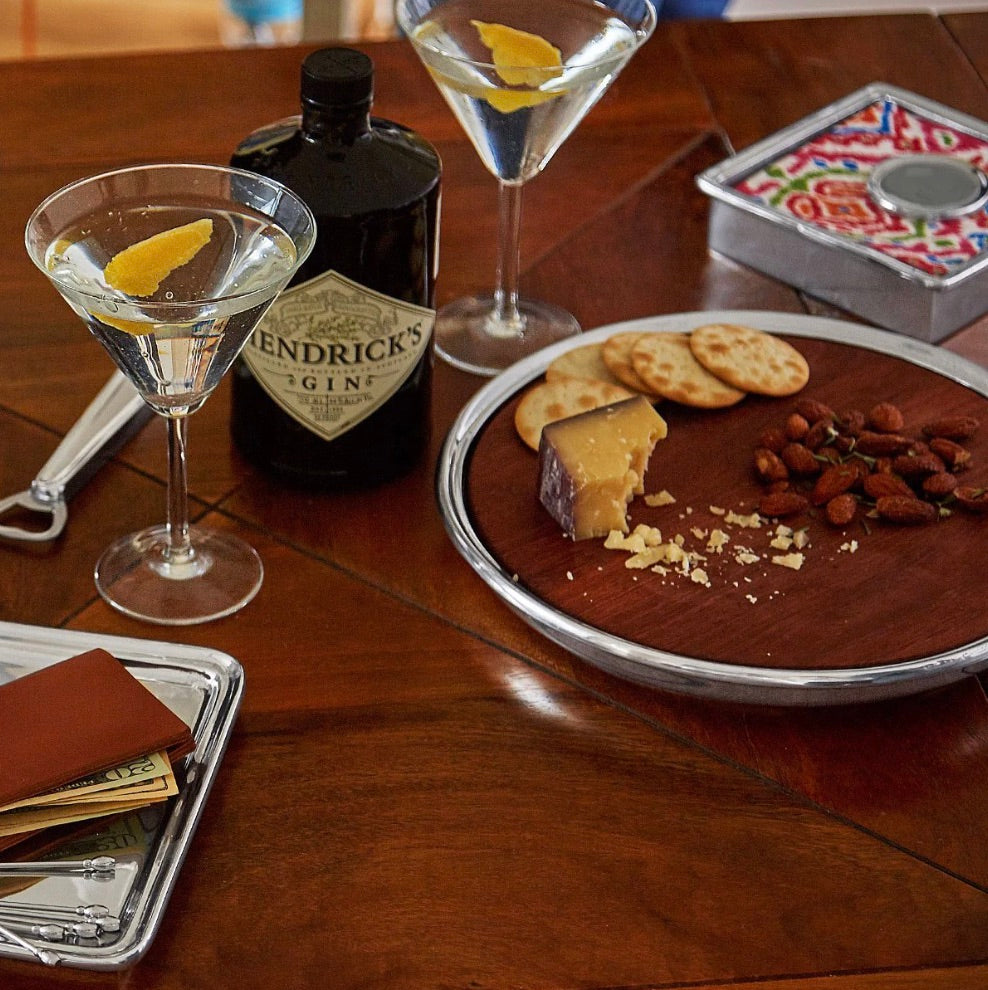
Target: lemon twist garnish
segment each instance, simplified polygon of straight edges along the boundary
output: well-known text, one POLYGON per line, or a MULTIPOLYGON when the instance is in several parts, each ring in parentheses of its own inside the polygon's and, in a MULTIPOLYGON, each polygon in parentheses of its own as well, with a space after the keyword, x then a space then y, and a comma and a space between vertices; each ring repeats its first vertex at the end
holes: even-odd
POLYGON ((150 334, 156 329, 154 323, 147 323, 119 318, 103 314, 97 314, 96 318, 104 324, 135 336, 142 336, 150 334))
MULTIPOLYGON (((491 52, 491 60, 498 75, 507 85, 536 87, 562 73, 562 52, 540 35, 520 30, 506 25, 472 20, 482 42, 491 52)), ((523 107, 536 105, 562 94, 554 93, 496 90, 485 96, 491 106, 505 114, 523 107)))
POLYGON ((111 259, 104 269, 104 280, 108 286, 131 296, 143 297, 152 295, 163 281, 176 269, 190 262, 209 241, 213 231, 212 219, 204 218, 153 235, 122 250, 111 259))

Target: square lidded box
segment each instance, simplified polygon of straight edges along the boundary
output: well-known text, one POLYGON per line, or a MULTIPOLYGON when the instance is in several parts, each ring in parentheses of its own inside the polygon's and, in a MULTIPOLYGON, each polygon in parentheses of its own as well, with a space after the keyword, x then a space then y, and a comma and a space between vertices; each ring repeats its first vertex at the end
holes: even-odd
POLYGON ((711 201, 708 241, 711 248, 890 330, 935 343, 988 311, 988 124, 907 91, 875 82, 704 171, 695 180, 711 201))

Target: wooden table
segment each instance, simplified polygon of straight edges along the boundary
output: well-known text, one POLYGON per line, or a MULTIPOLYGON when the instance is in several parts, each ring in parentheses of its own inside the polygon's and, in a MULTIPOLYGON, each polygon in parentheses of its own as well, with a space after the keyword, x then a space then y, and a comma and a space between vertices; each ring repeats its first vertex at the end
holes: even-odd
MULTIPOLYGON (((228 439, 228 394, 223 387, 191 424, 190 474, 196 516, 247 536, 262 552, 268 574, 260 596, 239 615, 207 626, 165 631, 117 616, 95 596, 91 564, 111 538, 163 516, 164 428, 152 423, 71 503, 68 531, 52 546, 0 545, 0 619, 211 646, 240 659, 248 682, 240 720, 157 939, 141 964, 124 974, 101 974, 0 961, 3 990, 69 986, 169 990, 196 988, 452 988, 757 987, 761 990, 980 988, 988 985, 988 703, 975 678, 937 693, 883 704, 808 710, 746 707, 663 694, 609 678, 544 640, 496 599, 446 539, 432 488, 441 437, 480 380, 438 366, 432 457, 408 478, 360 497, 291 494, 249 469, 228 439)), ((829 314, 824 305, 706 250, 707 202, 692 183, 699 169, 875 79, 895 84, 988 119, 988 14, 664 25, 525 196, 525 283, 574 311, 586 327, 637 316, 697 309, 752 308, 829 314)), ((35 203, 69 179, 130 161, 184 159, 222 162, 245 132, 294 110, 301 53, 285 49, 0 65, 0 174, 6 206, 0 217, 0 487, 22 489, 108 375, 111 364, 25 257, 21 230, 35 203)), ((439 145, 445 164, 441 299, 491 283, 495 187, 407 46, 397 43, 371 47, 378 69, 377 112, 412 125, 439 145)), ((959 332, 944 345, 988 365, 988 322, 959 332)))

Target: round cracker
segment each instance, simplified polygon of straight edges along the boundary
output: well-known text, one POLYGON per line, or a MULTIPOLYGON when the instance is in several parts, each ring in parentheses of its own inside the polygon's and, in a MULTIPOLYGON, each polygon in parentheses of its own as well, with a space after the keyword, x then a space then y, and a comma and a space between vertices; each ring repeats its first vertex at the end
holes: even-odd
POLYGON ((602 357, 602 348, 600 344, 586 344, 564 352, 549 363, 545 373, 546 380, 550 382, 565 379, 593 380, 602 381, 615 386, 621 386, 622 382, 609 370, 602 357))
POLYGON ((626 331, 613 334, 605 340, 601 348, 601 354, 603 362, 620 384, 651 397, 659 398, 658 394, 648 388, 634 368, 632 360, 632 350, 634 345, 642 335, 642 332, 626 331))
POLYGON ((714 374, 739 389, 770 396, 788 396, 800 391, 809 381, 809 366, 803 355, 792 345, 778 337, 748 326, 731 324, 711 324, 695 328, 690 338, 691 349, 699 362, 714 374))
POLYGON ((543 427, 548 423, 634 397, 634 393, 622 387, 595 380, 582 380, 573 378, 549 382, 542 382, 529 389, 521 398, 516 408, 514 418, 515 427, 522 440, 533 450, 538 450, 543 427))
POLYGON ((644 333, 631 350, 633 366, 648 388, 665 398, 689 406, 701 408, 721 408, 733 405, 745 397, 745 392, 726 383, 702 366, 692 353, 689 336, 684 333, 644 333))

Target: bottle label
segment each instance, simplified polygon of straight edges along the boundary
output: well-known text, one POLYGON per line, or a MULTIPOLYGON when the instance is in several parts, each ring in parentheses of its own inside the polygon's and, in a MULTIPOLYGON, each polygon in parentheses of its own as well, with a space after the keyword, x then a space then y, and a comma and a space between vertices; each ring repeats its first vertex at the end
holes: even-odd
POLYGON ((436 312, 375 292, 331 270, 281 293, 253 333, 241 354, 252 374, 277 405, 308 429, 327 441, 341 435, 386 403, 417 366, 431 339, 436 312))

